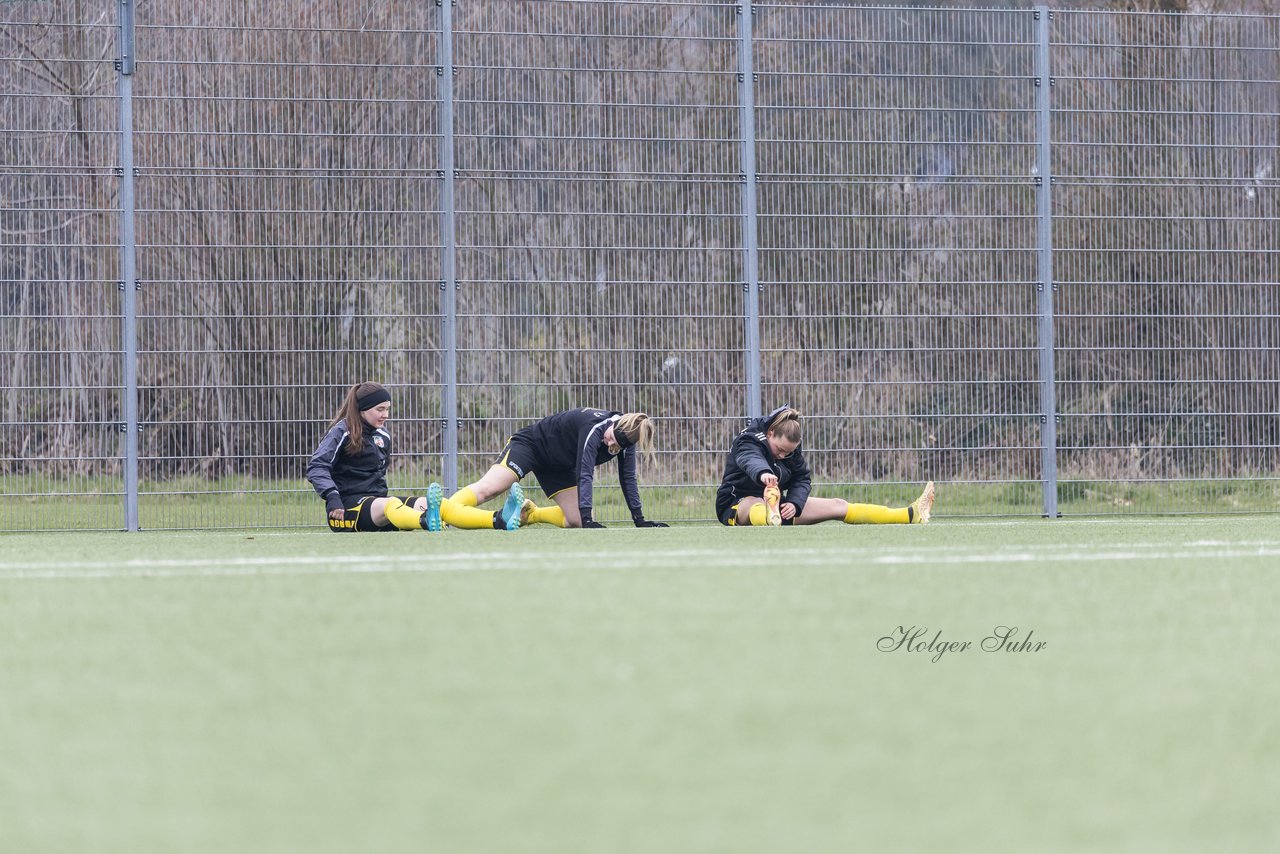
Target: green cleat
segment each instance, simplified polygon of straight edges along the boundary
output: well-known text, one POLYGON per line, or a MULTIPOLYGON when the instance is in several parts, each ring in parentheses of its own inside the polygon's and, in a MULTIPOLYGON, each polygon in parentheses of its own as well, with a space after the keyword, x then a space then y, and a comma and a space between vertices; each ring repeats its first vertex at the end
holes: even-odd
POLYGON ((521 527, 522 523, 522 512, 524 501, 524 494, 520 485, 517 481, 511 487, 501 512, 501 519, 506 530, 513 531, 521 527))
POLYGON ((423 513, 419 523, 422 527, 431 532, 440 532, 443 528, 441 516, 441 506, 443 499, 443 491, 440 484, 434 482, 429 485, 426 498, 427 502, 427 508, 423 513))

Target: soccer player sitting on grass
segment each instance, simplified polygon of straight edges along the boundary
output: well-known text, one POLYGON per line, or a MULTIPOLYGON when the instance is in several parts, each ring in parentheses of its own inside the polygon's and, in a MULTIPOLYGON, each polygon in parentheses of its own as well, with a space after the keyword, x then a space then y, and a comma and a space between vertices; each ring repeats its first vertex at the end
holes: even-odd
POLYGON ((519 480, 532 472, 545 492, 558 506, 538 507, 530 501, 525 501, 524 524, 545 523, 568 528, 605 528, 593 518, 593 481, 595 467, 617 458, 622 491, 636 527, 668 527, 663 523, 644 519, 637 482, 636 451, 652 455, 654 427, 647 415, 584 408, 558 412, 516 432, 508 441, 498 460, 479 481, 461 489, 450 500, 475 507, 510 488, 517 489, 519 480))
POLYGON ((811 475, 802 453, 800 414, 786 405, 749 424, 733 441, 716 499, 716 518, 727 526, 813 524, 831 520, 841 520, 849 524, 925 523, 929 521, 934 495, 934 483, 927 483, 922 494, 911 505, 901 508, 890 508, 877 505, 850 503, 842 499, 810 497, 811 475))
POLYGON ((431 483, 426 495, 400 498, 388 496, 386 474, 391 452, 391 438, 384 426, 390 415, 391 396, 385 387, 372 381, 354 385, 348 392, 330 427, 308 462, 306 477, 326 504, 328 523, 331 531, 441 530, 444 522, 459 528, 481 529, 485 528, 514 529, 520 526, 520 509, 524 501, 522 491, 515 484, 501 514, 453 504, 444 498, 439 483, 431 483))

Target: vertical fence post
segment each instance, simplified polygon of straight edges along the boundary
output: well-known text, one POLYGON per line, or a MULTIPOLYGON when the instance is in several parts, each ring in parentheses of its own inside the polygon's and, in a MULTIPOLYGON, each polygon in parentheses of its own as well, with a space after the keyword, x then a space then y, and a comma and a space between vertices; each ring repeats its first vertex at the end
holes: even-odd
POLYGON ((1058 517, 1057 426, 1054 347, 1054 292, 1056 288, 1053 270, 1052 219, 1052 184, 1050 96, 1054 80, 1050 75, 1050 53, 1049 48, 1051 12, 1046 5, 1037 5, 1034 10, 1037 27, 1036 77, 1037 149, 1037 291, 1041 440, 1041 472, 1044 516, 1051 519, 1058 517))
POLYGON ((760 317, 757 216, 757 179, 755 155, 753 42, 753 26, 755 11, 751 0, 744 0, 736 5, 739 22, 739 101, 741 140, 742 225, 745 304, 745 346, 747 390, 746 401, 748 420, 763 416, 761 378, 760 317))
POLYGON ((444 438, 444 454, 442 478, 447 493, 451 494, 458 489, 458 429, 457 306, 458 290, 455 191, 454 106, 454 73, 452 7, 454 0, 435 0, 442 11, 441 21, 439 79, 441 141, 440 160, 443 180, 441 204, 442 214, 442 247, 441 268, 442 366, 444 438))
POLYGON ((118 286, 122 299, 121 341, 124 449, 124 512, 125 530, 132 532, 139 530, 139 439, 137 361, 137 294, 139 286, 136 261, 132 83, 135 66, 135 39, 134 0, 119 0, 119 58, 117 62, 120 138, 119 142, 120 212, 120 278, 118 286))

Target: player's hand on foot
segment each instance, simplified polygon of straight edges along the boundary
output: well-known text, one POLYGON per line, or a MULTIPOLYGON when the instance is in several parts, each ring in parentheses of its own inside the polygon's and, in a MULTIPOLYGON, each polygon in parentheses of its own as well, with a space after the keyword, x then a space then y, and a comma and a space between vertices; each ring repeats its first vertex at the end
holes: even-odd
POLYGON ((766 509, 766 520, 768 525, 773 526, 780 526, 783 519, 779 509, 780 495, 780 489, 775 485, 770 485, 765 487, 763 494, 763 498, 766 509))

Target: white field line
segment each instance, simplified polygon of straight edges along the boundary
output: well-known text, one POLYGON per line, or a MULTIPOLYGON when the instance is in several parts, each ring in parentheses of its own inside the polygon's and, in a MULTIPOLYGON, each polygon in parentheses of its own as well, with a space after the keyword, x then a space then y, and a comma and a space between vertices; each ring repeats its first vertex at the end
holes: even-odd
MULTIPOLYGON (((251 567, 291 565, 309 566, 332 563, 409 563, 449 561, 517 563, 522 566, 535 562, 565 566, 571 561, 590 561, 605 566, 625 562, 652 564, 656 561, 678 558, 702 561, 728 557, 727 563, 744 563, 740 553, 719 549, 688 548, 636 551, 606 550, 523 553, 516 549, 485 552, 470 551, 383 555, 291 555, 251 557, 139 558, 112 561, 94 560, 42 560, 0 561, 0 571, 55 568, 84 570, 111 567, 128 569, 187 568, 211 566, 251 567)), ((789 548, 779 542, 776 547, 756 553, 760 561, 801 558, 875 558, 882 555, 899 557, 905 554, 922 561, 967 553, 965 560, 970 563, 970 556, 1022 554, 1034 554, 1041 559, 1050 557, 1069 545, 1060 543, 1000 545, 902 545, 801 547, 789 548)), ((1172 546, 1181 549, 1211 547, 1232 549, 1280 547, 1280 539, 1252 540, 1199 540, 1172 546)), ((1093 553, 1110 550, 1169 550, 1169 542, 1135 542, 1094 546, 1093 553)))
POLYGON ((1280 548, 1254 548, 1250 549, 1220 549, 1216 550, 1192 549, 1158 552, 1129 550, 1036 553, 1023 551, 985 554, 955 555, 887 555, 871 558, 870 562, 876 564, 903 564, 926 565, 1085 562, 1111 562, 1163 560, 1219 560, 1264 557, 1280 557, 1280 548))
MULTIPOLYGON (((538 560, 557 563, 568 559, 612 561, 640 556, 655 557, 705 558, 727 555, 722 548, 638 549, 597 548, 589 550, 565 549, 558 552, 525 552, 514 546, 510 549, 479 552, 467 550, 378 555, 358 554, 324 554, 245 557, 139 558, 112 561, 90 560, 69 561, 56 559, 7 561, 0 558, 0 569, 40 568, 50 566, 92 568, 107 565, 130 567, 169 567, 221 565, 304 564, 355 560, 393 562, 459 559, 474 561, 499 560, 538 560)), ((820 557, 870 556, 882 553, 915 552, 927 554, 952 554, 958 552, 1024 551, 1037 549, 1054 550, 1072 547, 1072 543, 996 544, 902 544, 803 546, 790 546, 780 538, 772 543, 756 543, 756 556, 763 560, 800 556, 820 557)), ((1196 540, 1183 543, 1156 541, 1097 544, 1094 549, 1154 549, 1220 547, 1280 547, 1280 538, 1241 540, 1196 540)))
POLYGON ((852 564, 944 566, 951 565, 1151 561, 1156 560, 1222 560, 1280 556, 1280 541, 1258 541, 1254 543, 1203 541, 1182 546, 1152 543, 1117 545, 1067 551, 1061 544, 1023 545, 1002 549, 949 547, 809 548, 779 550, 745 562, 741 554, 717 549, 688 549, 664 551, 591 551, 525 555, 510 551, 430 555, 299 556, 169 559, 133 559, 117 561, 0 561, 0 581, 269 576, 336 574, 450 573, 511 570, 547 571, 669 568, 677 563, 709 567, 769 568, 781 557, 791 566, 852 564))

